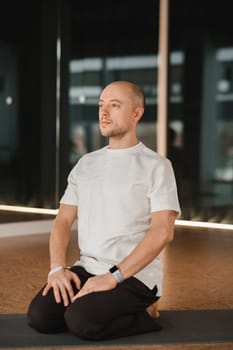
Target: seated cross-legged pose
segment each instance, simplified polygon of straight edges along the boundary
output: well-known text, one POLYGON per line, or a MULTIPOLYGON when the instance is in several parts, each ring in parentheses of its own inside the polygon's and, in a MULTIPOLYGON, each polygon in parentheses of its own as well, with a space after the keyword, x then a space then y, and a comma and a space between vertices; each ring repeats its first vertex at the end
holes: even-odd
POLYGON ((46 284, 30 303, 28 311, 28 324, 40 332, 52 333, 69 331, 80 338, 94 340, 107 339, 154 331, 160 329, 157 319, 158 313, 156 306, 162 292, 163 274, 161 252, 173 238, 175 221, 180 211, 175 178, 171 162, 146 146, 137 138, 136 127, 144 112, 144 94, 140 87, 128 81, 114 81, 104 88, 99 99, 99 125, 101 134, 109 139, 108 145, 96 151, 83 155, 69 174, 67 187, 60 201, 59 209, 51 230, 49 243, 51 267, 46 284), (77 218, 78 241, 80 250, 80 257, 70 268, 66 267, 66 253, 71 234, 71 226, 77 218))

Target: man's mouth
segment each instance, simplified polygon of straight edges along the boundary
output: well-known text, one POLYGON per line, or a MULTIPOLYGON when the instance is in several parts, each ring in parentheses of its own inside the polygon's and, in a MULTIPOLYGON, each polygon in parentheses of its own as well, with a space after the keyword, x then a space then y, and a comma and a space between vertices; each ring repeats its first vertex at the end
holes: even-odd
POLYGON ((100 121, 100 125, 103 126, 105 126, 111 124, 111 122, 110 121, 102 120, 104 121, 100 121))

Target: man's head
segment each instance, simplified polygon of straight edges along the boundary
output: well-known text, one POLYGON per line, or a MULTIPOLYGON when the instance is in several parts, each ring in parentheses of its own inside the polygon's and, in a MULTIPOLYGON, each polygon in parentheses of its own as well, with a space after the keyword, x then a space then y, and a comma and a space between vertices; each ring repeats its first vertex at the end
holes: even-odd
POLYGON ((134 137, 136 130, 136 125, 141 118, 144 112, 144 100, 145 102, 144 94, 140 87, 130 82, 124 81, 116 81, 111 83, 105 87, 100 96, 99 103, 99 115, 100 129, 103 136, 121 139, 127 137, 134 137))

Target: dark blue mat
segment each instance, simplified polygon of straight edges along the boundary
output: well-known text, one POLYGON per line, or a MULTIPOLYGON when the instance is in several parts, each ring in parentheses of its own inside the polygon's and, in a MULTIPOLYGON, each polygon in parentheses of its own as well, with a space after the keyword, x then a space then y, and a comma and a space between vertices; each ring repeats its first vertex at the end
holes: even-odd
POLYGON ((154 332, 111 340, 101 341, 96 342, 90 341, 84 341, 68 333, 47 335, 39 333, 28 327, 25 315, 19 314, 12 314, 0 315, 0 347, 11 348, 17 347, 48 346, 89 346, 96 345, 100 346, 119 345, 141 345, 174 344, 206 343, 233 342, 233 310, 190 310, 186 311, 161 311, 158 323, 162 326, 162 330, 154 332))

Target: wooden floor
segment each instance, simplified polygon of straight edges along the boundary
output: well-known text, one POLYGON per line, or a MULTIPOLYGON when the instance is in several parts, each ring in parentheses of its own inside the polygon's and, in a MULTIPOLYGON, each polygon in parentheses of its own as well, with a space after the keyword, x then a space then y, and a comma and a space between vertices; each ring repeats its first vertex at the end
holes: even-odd
MULTIPOLYGON (((182 228, 175 226, 175 239, 165 250, 163 254, 165 276, 163 296, 160 301, 160 310, 210 309, 233 309, 233 231, 226 231, 218 229, 182 228)), ((0 238, 0 278, 1 282, 0 295, 0 313, 25 313, 31 299, 37 291, 45 282, 49 267, 48 240, 48 233, 14 237, 0 238)), ((68 263, 72 264, 78 255, 76 232, 73 232, 68 254, 68 263)), ((227 347, 216 344, 211 347, 194 345, 187 348, 191 350, 208 349, 232 349, 232 344, 227 347)), ((172 349, 172 347, 161 347, 161 349, 172 349)))

